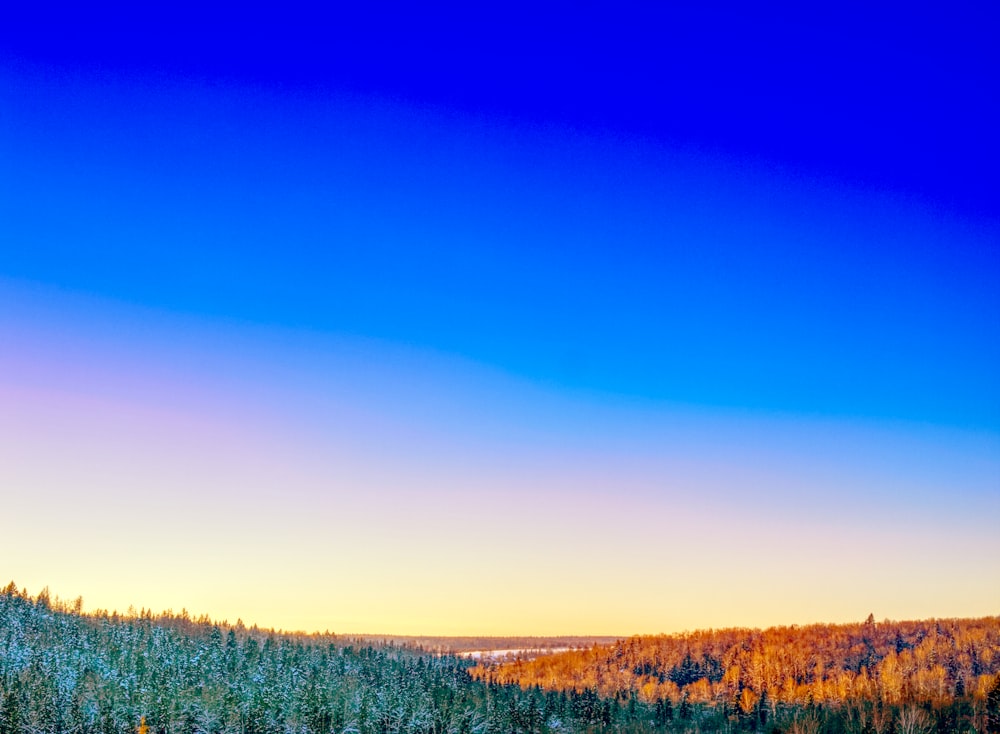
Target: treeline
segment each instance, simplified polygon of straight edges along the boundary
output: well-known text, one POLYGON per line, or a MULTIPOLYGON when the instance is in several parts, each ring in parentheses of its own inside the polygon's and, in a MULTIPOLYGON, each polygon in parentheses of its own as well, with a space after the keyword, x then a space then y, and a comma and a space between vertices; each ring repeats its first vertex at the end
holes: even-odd
POLYGON ((876 623, 872 616, 863 624, 778 627, 765 630, 731 629, 674 635, 633 637, 616 643, 525 660, 479 665, 470 672, 477 680, 562 691, 594 691, 602 697, 668 707, 673 710, 695 706, 711 708, 726 721, 750 720, 757 726, 814 712, 818 726, 835 711, 844 729, 867 732, 910 731, 1000 731, 1000 621, 999 617, 876 623), (902 728, 902 714, 909 723, 902 728))

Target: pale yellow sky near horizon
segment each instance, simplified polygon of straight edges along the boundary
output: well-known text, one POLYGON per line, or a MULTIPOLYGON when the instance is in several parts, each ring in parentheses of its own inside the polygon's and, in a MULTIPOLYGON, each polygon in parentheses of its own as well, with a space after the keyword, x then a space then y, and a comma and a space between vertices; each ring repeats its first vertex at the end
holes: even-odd
POLYGON ((306 338, 304 347, 257 332, 227 337, 227 352, 254 355, 243 362, 212 352, 213 332, 146 322, 95 336, 30 323, 21 314, 15 328, 0 321, 8 349, 0 365, 0 584, 12 580, 35 595, 44 585, 64 600, 83 596, 86 610, 166 609, 289 630, 431 635, 617 635, 862 620, 989 616, 1000 612, 1000 453, 996 436, 926 427, 711 411, 564 395, 448 357, 367 344, 346 349, 306 338))
MULTIPOLYGON (((8 456, 0 481, 31 490, 5 499, 10 518, 44 518, 9 528, 0 541, 5 575, 35 594, 44 586, 66 600, 82 594, 86 609, 164 608, 289 630, 400 634, 477 635, 637 634, 715 627, 858 621, 871 612, 878 618, 980 617, 1000 610, 1000 592, 986 583, 1000 548, 990 530, 991 499, 986 497, 978 521, 959 513, 872 501, 863 509, 857 492, 847 502, 795 499, 796 476, 764 467, 737 472, 676 460, 629 465, 618 457, 593 455, 580 467, 525 458, 522 465, 504 466, 481 459, 448 469, 413 464, 375 466, 365 457, 329 456, 241 426, 229 426, 225 445, 205 422, 161 419, 150 435, 129 407, 102 405, 103 427, 70 416, 66 399, 48 407, 38 398, 2 438, 8 456), (919 537, 936 529, 950 536, 947 548, 919 537), (763 513, 757 489, 767 484, 773 494, 769 511, 763 513), (736 496, 723 490, 738 476, 748 491, 736 496), (66 476, 74 477, 74 492, 65 492, 66 476), (31 436, 46 435, 42 450, 31 436), (59 462, 46 460, 56 446, 59 462)), ((833 493, 836 480, 811 479, 814 493, 833 493)))

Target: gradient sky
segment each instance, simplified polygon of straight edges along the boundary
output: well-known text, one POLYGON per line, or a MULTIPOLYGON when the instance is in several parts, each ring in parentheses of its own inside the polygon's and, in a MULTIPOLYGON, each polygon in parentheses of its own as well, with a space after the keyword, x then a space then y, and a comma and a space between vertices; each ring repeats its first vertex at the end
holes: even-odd
POLYGON ((41 16, 15 9, 0 36, 0 576, 99 608, 172 608, 289 629, 428 634, 637 634, 711 627, 998 614, 1000 607, 1000 160, 995 16, 880 17, 603 12, 595 5, 547 14, 507 5, 480 18, 442 8, 407 16, 381 9, 332 17, 290 5, 280 17, 91 8, 41 16))

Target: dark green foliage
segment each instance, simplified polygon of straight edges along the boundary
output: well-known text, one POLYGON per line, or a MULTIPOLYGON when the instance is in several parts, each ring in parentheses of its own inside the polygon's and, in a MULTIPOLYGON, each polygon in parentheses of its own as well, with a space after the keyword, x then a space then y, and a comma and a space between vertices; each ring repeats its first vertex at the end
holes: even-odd
POLYGON ((701 679, 705 678, 714 683, 720 681, 724 671, 720 660, 716 657, 706 655, 696 660, 688 653, 683 660, 668 673, 667 677, 680 687, 684 687, 701 679))
POLYGON ((988 692, 986 699, 986 716, 988 731, 1000 733, 1000 678, 998 678, 988 692))

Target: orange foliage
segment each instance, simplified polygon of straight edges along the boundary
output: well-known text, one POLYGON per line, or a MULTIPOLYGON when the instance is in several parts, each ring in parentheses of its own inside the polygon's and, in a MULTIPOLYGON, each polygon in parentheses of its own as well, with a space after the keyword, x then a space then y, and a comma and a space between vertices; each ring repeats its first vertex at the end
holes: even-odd
POLYGON ((982 701, 1000 674, 1000 616, 978 619, 875 623, 778 627, 765 630, 735 629, 631 638, 611 644, 508 663, 483 664, 471 670, 474 677, 495 682, 581 692, 588 689, 609 697, 634 691, 644 701, 664 700, 722 704, 746 710, 765 701, 790 704, 821 703, 836 705, 858 700, 878 700, 895 705, 918 703, 944 705, 960 696, 982 701))

